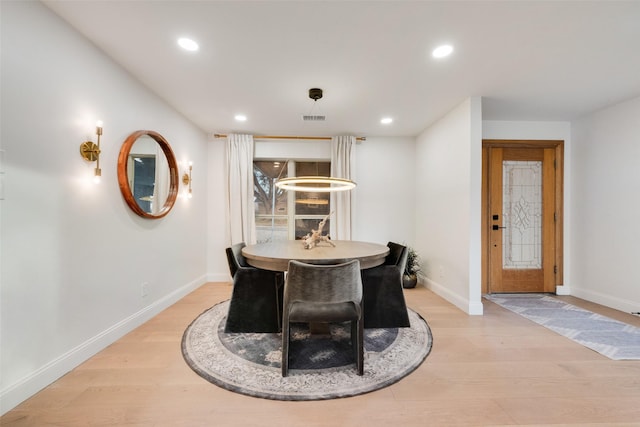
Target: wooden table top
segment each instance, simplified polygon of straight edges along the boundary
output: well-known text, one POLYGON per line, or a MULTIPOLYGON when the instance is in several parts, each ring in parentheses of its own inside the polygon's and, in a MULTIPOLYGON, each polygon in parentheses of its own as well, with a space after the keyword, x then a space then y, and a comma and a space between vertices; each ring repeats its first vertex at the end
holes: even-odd
POLYGON ((296 260, 312 264, 337 264, 347 262, 356 259, 360 260, 361 269, 374 267, 383 264, 386 256, 389 252, 389 248, 385 245, 367 242, 338 240, 332 240, 336 247, 332 247, 328 242, 322 242, 317 246, 311 249, 304 249, 302 240, 290 240, 244 246, 242 250, 243 255, 249 264, 255 267, 275 271, 287 271, 289 260, 296 260))

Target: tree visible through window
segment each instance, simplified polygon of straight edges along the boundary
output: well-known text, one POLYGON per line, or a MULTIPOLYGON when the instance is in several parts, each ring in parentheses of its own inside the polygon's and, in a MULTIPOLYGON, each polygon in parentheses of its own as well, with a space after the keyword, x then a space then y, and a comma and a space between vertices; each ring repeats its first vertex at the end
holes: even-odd
MULTIPOLYGON (((329 193, 305 192, 298 191, 290 192, 278 189, 275 185, 276 179, 291 176, 330 176, 330 162, 274 161, 255 160, 254 165, 254 192, 255 214, 258 243, 282 240, 300 239, 313 229, 317 229, 318 224, 330 211, 330 204, 329 193)), ((329 220, 325 226, 325 233, 329 230, 329 220)))

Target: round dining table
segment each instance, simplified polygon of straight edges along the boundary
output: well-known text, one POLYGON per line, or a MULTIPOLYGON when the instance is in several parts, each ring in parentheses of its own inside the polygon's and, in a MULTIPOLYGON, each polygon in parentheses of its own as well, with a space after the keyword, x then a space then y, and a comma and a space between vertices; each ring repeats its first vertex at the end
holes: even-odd
POLYGON ((305 249, 301 240, 281 241, 248 245, 242 249, 242 254, 250 265, 254 267, 274 271, 287 271, 289 260, 295 260, 311 264, 338 264, 357 259, 359 260, 361 269, 368 269, 383 264, 389 252, 388 246, 369 242, 341 240, 332 240, 333 246, 328 242, 321 242, 313 248, 305 249))

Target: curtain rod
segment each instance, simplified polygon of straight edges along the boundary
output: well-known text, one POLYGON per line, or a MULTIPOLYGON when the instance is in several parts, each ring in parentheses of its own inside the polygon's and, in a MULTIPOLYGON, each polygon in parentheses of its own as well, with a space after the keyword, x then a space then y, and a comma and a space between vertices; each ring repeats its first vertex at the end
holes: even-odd
MULTIPOLYGON (((282 136, 262 135, 254 136, 254 139, 284 139, 305 140, 331 140, 331 137, 315 136, 282 136)), ((225 134, 214 134, 214 138, 225 138, 228 136, 225 134)), ((366 137, 356 137, 356 141, 366 141, 366 137)))

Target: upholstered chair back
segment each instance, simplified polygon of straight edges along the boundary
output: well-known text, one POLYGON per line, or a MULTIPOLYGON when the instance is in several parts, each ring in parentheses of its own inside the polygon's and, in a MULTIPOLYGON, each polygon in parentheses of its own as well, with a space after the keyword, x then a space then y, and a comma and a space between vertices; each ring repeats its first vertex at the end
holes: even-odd
POLYGON ((242 249, 247 245, 243 242, 233 245, 226 249, 226 253, 229 266, 230 273, 233 278, 239 268, 248 266, 246 260, 242 254, 242 249))
POLYGON ((353 302, 359 306, 362 299, 362 286, 359 261, 355 260, 339 265, 310 265, 293 260, 289 262, 288 277, 285 287, 285 307, 288 301, 328 303, 353 302))

